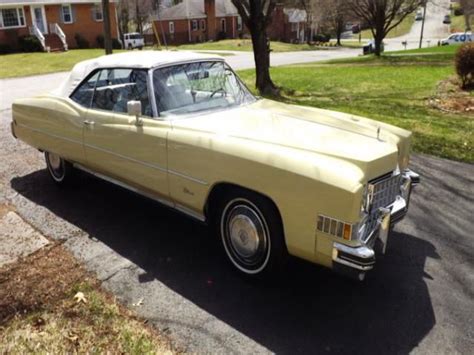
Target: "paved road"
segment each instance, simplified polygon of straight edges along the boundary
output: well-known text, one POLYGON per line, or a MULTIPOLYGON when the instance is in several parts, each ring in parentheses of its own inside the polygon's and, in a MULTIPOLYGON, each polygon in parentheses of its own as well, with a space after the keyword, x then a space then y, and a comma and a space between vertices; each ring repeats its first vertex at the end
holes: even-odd
POLYGON ((161 330, 169 334, 177 344, 193 352, 238 353, 352 353, 356 352, 394 354, 413 352, 425 354, 470 353, 474 345, 474 223, 474 166, 425 156, 414 156, 411 166, 422 174, 423 184, 414 192, 410 211, 405 221, 398 225, 391 237, 388 255, 379 259, 377 267, 364 283, 356 283, 335 275, 324 269, 296 260, 292 261, 278 283, 253 283, 241 278, 230 269, 217 243, 207 228, 148 200, 86 175, 71 189, 59 189, 51 183, 45 171, 41 153, 11 138, 9 128, 11 112, 7 109, 0 112, 0 203, 10 203, 19 215, 45 235, 60 240, 102 280, 105 287, 161 330), (132 305, 142 299, 144 304, 140 308, 132 305))
MULTIPOLYGON (((449 34, 450 25, 443 24, 443 19, 446 14, 449 14, 449 0, 435 0, 428 2, 424 30, 424 34, 423 47, 432 46, 437 45, 438 40, 446 38, 449 34)), ((408 34, 400 37, 383 40, 386 44, 386 50, 400 50, 405 49, 401 42, 406 41, 408 49, 418 48, 421 33, 422 21, 416 21, 408 34)))
MULTIPOLYGON (((0 110, 6 109, 10 107, 14 99, 21 97, 29 97, 50 91, 58 87, 67 76, 67 72, 60 72, 51 74, 32 76, 22 78, 6 79, 0 79, 0 110)), ((333 59, 353 57, 359 55, 361 51, 360 49, 351 49, 343 48, 337 49, 311 51, 303 51, 280 53, 271 53, 271 62, 272 66, 277 66, 301 63, 324 61, 333 59)), ((253 52, 242 52, 234 51, 232 56, 226 56, 225 60, 236 70, 254 68, 254 62, 253 52)))

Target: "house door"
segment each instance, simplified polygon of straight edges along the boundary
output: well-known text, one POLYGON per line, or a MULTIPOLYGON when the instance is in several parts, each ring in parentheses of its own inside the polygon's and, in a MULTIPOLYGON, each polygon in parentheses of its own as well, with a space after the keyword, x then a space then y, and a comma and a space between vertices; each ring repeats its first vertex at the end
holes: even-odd
POLYGON ((47 34, 48 33, 47 28, 46 16, 45 15, 44 6, 32 6, 32 12, 33 22, 43 34, 47 34))

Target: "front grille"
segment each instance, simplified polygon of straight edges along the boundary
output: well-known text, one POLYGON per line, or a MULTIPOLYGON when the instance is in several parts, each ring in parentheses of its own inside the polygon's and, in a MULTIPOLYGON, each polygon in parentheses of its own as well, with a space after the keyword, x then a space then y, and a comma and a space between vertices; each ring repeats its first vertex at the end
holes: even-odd
POLYGON ((371 211, 366 224, 365 233, 362 240, 366 241, 376 227, 378 215, 378 209, 381 207, 387 207, 394 203, 400 192, 401 174, 394 175, 390 173, 370 181, 369 184, 373 185, 373 197, 371 207, 371 211))

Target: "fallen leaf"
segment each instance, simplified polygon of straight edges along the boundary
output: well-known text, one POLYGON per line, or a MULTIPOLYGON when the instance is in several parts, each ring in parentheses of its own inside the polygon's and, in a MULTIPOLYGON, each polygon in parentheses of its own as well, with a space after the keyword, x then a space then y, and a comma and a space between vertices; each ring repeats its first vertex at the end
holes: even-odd
POLYGON ((87 299, 86 299, 84 294, 81 292, 77 292, 75 296, 74 295, 74 299, 75 299, 77 303, 87 303, 87 299))

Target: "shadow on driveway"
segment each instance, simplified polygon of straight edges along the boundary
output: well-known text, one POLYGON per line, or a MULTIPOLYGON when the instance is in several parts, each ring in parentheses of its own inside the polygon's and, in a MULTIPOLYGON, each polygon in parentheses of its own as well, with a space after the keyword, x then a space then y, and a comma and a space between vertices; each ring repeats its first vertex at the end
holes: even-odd
POLYGON ((440 258, 431 243, 410 235, 394 232, 390 240, 388 255, 380 259, 376 268, 362 284, 340 277, 325 269, 297 260, 291 260, 286 271, 276 283, 256 283, 240 277, 228 265, 217 239, 211 236, 210 229, 144 198, 84 174, 78 185, 68 189, 55 187, 43 169, 25 176, 15 178, 10 182, 16 191, 35 203, 44 206, 58 216, 86 232, 147 272, 138 277, 141 284, 156 279, 208 312, 272 351, 283 353, 359 352, 366 353, 406 353, 415 348, 434 326, 435 320, 431 300, 424 278, 431 278, 423 272, 426 258, 440 258))

